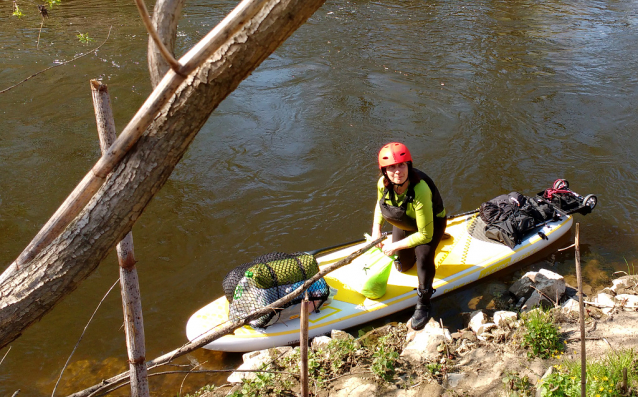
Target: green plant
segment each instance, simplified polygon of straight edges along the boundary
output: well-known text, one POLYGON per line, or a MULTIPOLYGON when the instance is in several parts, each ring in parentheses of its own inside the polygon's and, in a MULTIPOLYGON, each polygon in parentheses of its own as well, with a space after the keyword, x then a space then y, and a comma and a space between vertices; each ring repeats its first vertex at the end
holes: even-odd
POLYGON ((15 1, 14 0, 13 6, 14 4, 14 9, 12 15, 17 17, 18 18, 22 18, 24 15, 19 7, 15 1))
POLYGON ((372 372, 379 377, 387 381, 391 380, 395 371, 395 362, 399 357, 399 353, 395 351, 392 348, 386 349, 385 343, 388 337, 389 336, 385 336, 379 339, 379 343, 373 356, 373 360, 371 368, 372 372))
POLYGON ((77 38, 78 36, 79 41, 85 44, 86 44, 95 40, 89 36, 88 33, 78 33, 77 38))
POLYGON ((543 358, 558 357, 564 351, 565 345, 561 338, 557 327, 554 322, 551 312, 540 309, 536 309, 522 316, 524 323, 525 331, 523 336, 522 347, 528 349, 528 358, 539 357, 543 358))
POLYGON ((211 392, 215 390, 215 386, 213 385, 206 385, 201 388, 193 393, 194 394, 187 394, 183 397, 198 397, 207 392, 211 392))
MULTIPOLYGON (((621 382, 623 368, 628 368, 628 386, 631 386, 632 382, 638 379, 638 361, 632 348, 608 353, 603 359, 587 362, 587 370, 586 395, 594 397, 606 397, 630 395, 637 395, 635 390, 623 393, 618 386, 621 382)), ((543 381, 541 395, 548 397, 578 396, 581 392, 581 365, 576 362, 568 361, 562 364, 554 366, 555 371, 543 381)))
POLYGON ((504 384, 507 397, 530 397, 535 395, 535 390, 529 379, 527 375, 521 378, 518 373, 514 372, 506 372, 502 380, 504 384))
POLYGON ((441 374, 442 369, 442 365, 438 363, 428 363, 427 365, 426 363, 426 368, 433 376, 437 376, 441 374))
POLYGON ((61 4, 61 0, 46 0, 47 5, 48 3, 49 8, 53 8, 54 5, 58 5, 61 4))
POLYGON ((635 267, 632 261, 631 268, 630 270, 630 265, 626 259, 626 258, 623 257, 623 258, 625 261, 627 268, 627 275, 636 275, 635 267))
POLYGON ((228 395, 234 397, 267 395, 273 391, 274 381, 274 373, 256 372, 254 379, 242 379, 242 384, 240 389, 228 395))

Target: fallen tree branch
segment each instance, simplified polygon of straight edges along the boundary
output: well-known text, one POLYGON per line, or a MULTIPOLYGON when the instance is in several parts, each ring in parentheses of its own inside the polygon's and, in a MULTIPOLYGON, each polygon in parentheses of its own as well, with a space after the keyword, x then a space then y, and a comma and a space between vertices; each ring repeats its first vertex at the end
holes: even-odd
POLYGON ((51 66, 33 74, 16 84, 0 91, 0 95, 1 94, 10 90, 20 85, 30 79, 53 68, 65 65, 100 49, 106 42, 109 39, 112 27, 111 25, 108 33, 106 38, 100 45, 93 49, 87 52, 81 54, 67 61, 51 66))
MULTIPOLYGON (((174 359, 191 352, 208 344, 226 335, 247 324, 252 320, 260 317, 275 309, 283 306, 288 303, 301 294, 315 282, 329 273, 350 263, 359 256, 385 239, 387 237, 384 236, 367 244, 362 248, 354 252, 345 258, 331 265, 326 266, 291 293, 269 305, 252 313, 252 314, 242 319, 228 323, 224 326, 213 330, 209 333, 201 336, 177 349, 147 362, 147 369, 149 370, 167 364, 174 359)), ((125 372, 108 379, 104 380, 99 384, 73 394, 68 397, 83 397, 94 396, 103 391, 128 380, 129 373, 125 372)))

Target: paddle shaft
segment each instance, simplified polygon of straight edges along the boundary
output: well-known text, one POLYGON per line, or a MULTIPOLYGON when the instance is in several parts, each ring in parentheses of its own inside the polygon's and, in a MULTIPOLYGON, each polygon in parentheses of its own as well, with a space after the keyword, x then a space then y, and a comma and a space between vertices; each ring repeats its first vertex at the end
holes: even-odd
MULTIPOLYGON (((367 239, 364 238, 356 240, 336 245, 318 249, 310 251, 306 251, 306 253, 312 255, 316 255, 323 252, 337 249, 353 245, 367 241, 367 239)), ((449 220, 458 218, 464 216, 473 214, 478 212, 480 210, 476 209, 469 211, 465 212, 454 215, 452 217, 446 218, 449 220)), ((391 232, 384 232, 383 236, 391 235, 391 232)))

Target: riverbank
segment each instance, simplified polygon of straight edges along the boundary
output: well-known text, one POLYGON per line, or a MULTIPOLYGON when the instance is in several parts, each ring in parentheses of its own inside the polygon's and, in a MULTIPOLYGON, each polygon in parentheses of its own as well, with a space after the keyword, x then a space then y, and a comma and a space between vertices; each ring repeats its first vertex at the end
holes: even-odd
MULTIPOLYGON (((531 296, 527 297, 525 303, 506 293, 498 305, 509 310, 482 310, 463 314, 465 328, 452 333, 432 319, 423 331, 414 331, 402 323, 392 323, 367 332, 360 331, 357 338, 343 331, 333 331, 332 336, 313 339, 309 351, 310 395, 323 396, 367 396, 372 395, 395 396, 499 396, 504 395, 533 396, 544 387, 544 395, 556 395, 566 388, 580 388, 578 364, 581 358, 580 326, 572 288, 567 286, 563 298, 542 310, 525 307, 531 296)), ((638 348, 638 276, 629 276, 618 279, 595 295, 586 296, 586 351, 589 387, 603 388, 594 395, 606 396, 638 395, 638 360, 633 357, 638 348), (628 369, 626 389, 622 388, 622 366, 628 369), (590 368, 588 363, 599 363, 590 368)), ((299 395, 298 364, 299 348, 280 347, 266 351, 246 353, 242 370, 260 370, 269 372, 236 372, 229 377, 229 383, 215 388, 208 387, 195 394, 207 396, 299 395)))

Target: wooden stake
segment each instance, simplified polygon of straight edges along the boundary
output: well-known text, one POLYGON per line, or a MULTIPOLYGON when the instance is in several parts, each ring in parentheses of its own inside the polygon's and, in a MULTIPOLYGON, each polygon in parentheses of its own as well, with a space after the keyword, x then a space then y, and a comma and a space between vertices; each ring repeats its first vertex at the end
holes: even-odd
MULTIPOLYGON (((120 266, 120 279, 126 339, 130 368, 131 388, 131 397, 149 397, 149 391, 147 370, 145 362, 145 341, 141 299, 139 284, 135 263, 132 232, 129 232, 117 246, 118 261, 120 266)), ((116 139, 115 125, 108 93, 107 86, 96 80, 90 81, 98 132, 102 153, 106 152, 116 139)))
POLYGON ((579 223, 576 224, 575 243, 575 263, 578 287, 579 307, 580 330, 581 336, 581 396, 586 397, 586 343, 585 324, 584 301, 582 289, 582 277, 580 263, 579 238, 579 223))
POLYGON ((306 290, 304 299, 301 304, 300 321, 300 372, 301 394, 302 397, 308 397, 309 390, 308 387, 308 310, 310 306, 310 302, 308 300, 308 294, 306 290))

